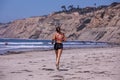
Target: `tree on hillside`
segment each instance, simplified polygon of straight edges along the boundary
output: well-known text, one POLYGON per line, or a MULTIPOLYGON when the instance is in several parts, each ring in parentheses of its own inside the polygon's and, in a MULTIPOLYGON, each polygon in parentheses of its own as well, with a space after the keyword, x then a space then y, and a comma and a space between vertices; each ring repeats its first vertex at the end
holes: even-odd
POLYGON ((63 5, 61 6, 62 10, 66 12, 67 10, 65 5, 63 5))
POLYGON ((116 2, 113 2, 110 6, 114 7, 115 6, 120 3, 116 2))
POLYGON ((79 5, 77 5, 77 9, 80 9, 79 5))
POLYGON ((74 8, 73 5, 69 5, 68 8, 71 12, 74 8))
POLYGON ((96 3, 94 3, 94 7, 93 14, 95 16, 96 7, 96 3))

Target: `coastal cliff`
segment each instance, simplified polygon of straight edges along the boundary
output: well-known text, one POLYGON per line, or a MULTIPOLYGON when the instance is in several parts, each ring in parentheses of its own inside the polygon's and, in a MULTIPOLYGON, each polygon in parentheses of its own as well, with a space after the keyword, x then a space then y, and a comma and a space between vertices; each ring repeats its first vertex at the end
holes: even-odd
POLYGON ((0 38, 13 38, 32 39, 40 39, 42 40, 47 39, 51 39, 52 36, 55 31, 55 27, 60 25, 62 30, 65 34, 68 40, 72 40, 89 41, 98 41, 107 42, 120 43, 120 3, 112 3, 111 5, 107 6, 101 6, 94 9, 95 8, 90 7, 86 7, 83 12, 80 10, 67 11, 55 12, 45 16, 39 16, 16 20, 12 22, 4 24, 1 23, 0 26, 0 38))

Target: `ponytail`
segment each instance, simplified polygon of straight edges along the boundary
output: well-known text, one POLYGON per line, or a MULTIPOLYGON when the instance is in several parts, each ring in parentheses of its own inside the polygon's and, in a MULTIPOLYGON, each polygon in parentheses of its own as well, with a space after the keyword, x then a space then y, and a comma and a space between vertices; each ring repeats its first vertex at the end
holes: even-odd
POLYGON ((56 27, 56 31, 59 33, 61 33, 61 31, 60 27, 56 27))

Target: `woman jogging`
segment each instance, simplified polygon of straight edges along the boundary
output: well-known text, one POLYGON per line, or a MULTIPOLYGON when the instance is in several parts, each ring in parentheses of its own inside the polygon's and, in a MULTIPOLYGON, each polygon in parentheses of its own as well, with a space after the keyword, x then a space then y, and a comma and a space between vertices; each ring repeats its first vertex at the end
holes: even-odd
POLYGON ((62 54, 63 46, 62 42, 66 40, 64 33, 62 33, 60 27, 56 27, 56 32, 53 36, 52 40, 52 44, 55 43, 54 46, 54 48, 56 56, 56 66, 57 70, 59 70, 59 66, 61 54, 62 54))

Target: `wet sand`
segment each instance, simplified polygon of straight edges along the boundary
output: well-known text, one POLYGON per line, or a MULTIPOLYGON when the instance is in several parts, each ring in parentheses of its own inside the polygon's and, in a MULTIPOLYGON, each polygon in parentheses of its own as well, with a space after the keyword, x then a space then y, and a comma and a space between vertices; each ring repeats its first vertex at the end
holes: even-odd
POLYGON ((62 55, 61 58, 60 67, 60 71, 56 70, 55 61, 55 55, 53 50, 51 51, 37 51, 25 52, 18 54, 0 55, 0 80, 120 80, 120 47, 114 47, 110 48, 94 48, 76 49, 64 50, 62 55))

